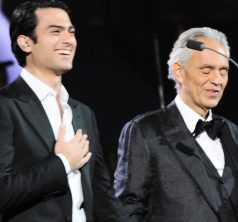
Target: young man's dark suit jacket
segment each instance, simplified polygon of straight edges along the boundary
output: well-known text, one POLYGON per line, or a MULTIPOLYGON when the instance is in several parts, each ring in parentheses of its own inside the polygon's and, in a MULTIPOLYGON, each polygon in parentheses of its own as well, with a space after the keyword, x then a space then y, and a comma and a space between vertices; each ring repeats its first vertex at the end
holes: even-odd
MULTIPOLYGON (((206 172, 198 151, 198 144, 187 128, 183 119, 174 102, 164 110, 157 111, 144 114, 137 117, 124 126, 119 142, 118 159, 118 165, 115 174, 115 179, 114 183, 116 190, 116 194, 121 200, 131 216, 133 222, 218 222, 218 210, 212 197, 212 192, 209 186, 206 172)), ((235 164, 236 171, 238 171, 238 129, 234 124, 221 117, 225 123, 222 132, 222 138, 226 142, 235 164)), ((238 206, 235 205, 236 210, 238 213, 238 206)))
MULTIPOLYGON (((47 116, 40 102, 36 96, 20 76, 15 82, 0 92, 0 213, 2 217, 2 221, 31 222, 56 222, 71 221, 71 196, 68 187, 67 178, 64 167, 62 162, 54 153, 55 138, 47 116)), ((100 222, 127 221, 127 216, 114 196, 111 187, 110 180, 102 156, 102 150, 99 143, 97 127, 93 113, 88 107, 70 98, 69 103, 73 113, 73 125, 75 130, 81 129, 88 134, 92 156, 89 162, 81 170, 84 201, 83 206, 86 212, 87 222, 91 222, 95 221, 100 222)))

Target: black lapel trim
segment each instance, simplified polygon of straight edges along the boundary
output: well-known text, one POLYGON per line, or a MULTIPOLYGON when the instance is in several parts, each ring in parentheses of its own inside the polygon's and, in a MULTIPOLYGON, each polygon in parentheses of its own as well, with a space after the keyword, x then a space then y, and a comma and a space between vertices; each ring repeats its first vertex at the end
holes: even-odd
MULTIPOLYGON (((93 221, 93 195, 91 179, 90 167, 92 167, 92 165, 93 159, 92 161, 93 156, 92 156, 89 162, 80 169, 81 172, 83 193, 84 195, 84 207, 87 218, 87 221, 93 221)), ((87 123, 85 122, 84 113, 82 109, 81 104, 72 99, 69 99, 69 105, 71 106, 73 117, 72 123, 75 131, 75 133, 78 129, 82 129, 83 133, 87 132, 87 123)))
POLYGON ((54 134, 47 116, 40 102, 35 94, 21 77, 19 77, 10 87, 9 89, 11 93, 10 96, 17 98, 15 102, 19 110, 25 118, 28 123, 32 125, 33 129, 38 133, 39 137, 43 140, 46 145, 48 150, 51 151, 55 143, 55 141, 54 134))
POLYGON ((172 152, 173 152, 180 162, 182 167, 185 169, 197 185, 199 188, 202 194, 209 204, 215 213, 218 210, 214 201, 210 188, 207 174, 199 154, 198 149, 198 145, 196 141, 191 134, 187 128, 183 119, 174 102, 167 107, 164 121, 167 121, 162 125, 166 126, 166 129, 163 129, 164 133, 164 137, 166 138, 168 145, 172 152))
POLYGON ((228 153, 229 153, 237 171, 238 171, 238 144, 234 141, 238 141, 233 138, 232 134, 233 135, 230 128, 229 127, 228 123, 225 121, 224 120, 224 125, 221 132, 221 142, 225 147, 228 153))

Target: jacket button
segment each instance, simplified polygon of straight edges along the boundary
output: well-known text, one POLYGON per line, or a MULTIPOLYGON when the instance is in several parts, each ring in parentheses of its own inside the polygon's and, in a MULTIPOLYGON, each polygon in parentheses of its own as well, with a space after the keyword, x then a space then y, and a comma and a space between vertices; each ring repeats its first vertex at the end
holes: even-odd
POLYGON ((219 178, 219 182, 222 184, 226 183, 226 180, 223 178, 219 178))

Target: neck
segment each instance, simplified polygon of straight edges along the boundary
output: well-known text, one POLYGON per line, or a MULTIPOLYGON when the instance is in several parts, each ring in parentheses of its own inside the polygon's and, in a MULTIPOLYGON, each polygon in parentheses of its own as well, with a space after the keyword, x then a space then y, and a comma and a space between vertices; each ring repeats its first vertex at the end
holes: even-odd
POLYGON ((30 67, 25 67, 27 70, 28 71, 37 78, 53 89, 57 94, 57 95, 59 94, 61 85, 62 79, 61 75, 57 74, 54 72, 45 71, 45 72, 40 71, 33 69, 30 67))
POLYGON ((182 99, 184 103, 199 115, 203 118, 206 119, 207 119, 207 118, 209 115, 209 109, 208 109, 205 107, 196 106, 192 101, 191 103, 191 99, 188 99, 188 97, 183 95, 182 93, 179 93, 180 98, 182 99))

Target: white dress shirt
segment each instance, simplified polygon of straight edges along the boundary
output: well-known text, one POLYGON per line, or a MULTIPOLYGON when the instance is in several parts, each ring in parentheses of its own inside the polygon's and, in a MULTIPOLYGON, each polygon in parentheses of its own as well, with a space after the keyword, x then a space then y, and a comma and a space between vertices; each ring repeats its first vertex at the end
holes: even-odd
MULTIPOLYGON (((195 138, 198 143, 211 161, 217 170, 220 176, 222 176, 225 164, 224 153, 221 142, 219 138, 217 138, 213 140, 209 137, 206 131, 204 131, 195 138)), ((200 119, 204 121, 208 121, 212 120, 212 112, 213 111, 209 110, 209 114, 207 119, 206 120, 199 115, 183 102, 183 101, 178 94, 175 99, 175 102, 184 120, 187 127, 191 133, 194 131, 198 120, 200 119)))
MULTIPOLYGON (((66 128, 65 141, 71 140, 75 136, 74 130, 72 124, 72 112, 71 107, 67 104, 68 102, 69 96, 64 86, 61 84, 60 95, 60 103, 63 111, 63 115, 61 116, 59 106, 56 99, 56 92, 50 87, 30 73, 24 68, 21 73, 21 77, 25 80, 28 85, 34 92, 40 101, 47 115, 54 134, 56 140, 58 136, 59 125, 63 122, 66 128)), ((80 171, 71 171, 69 163, 65 156, 62 154, 58 154, 64 164, 72 197, 72 222, 86 222, 86 218, 85 213, 83 208, 79 209, 84 200, 83 195, 81 180, 81 175, 80 171)))

